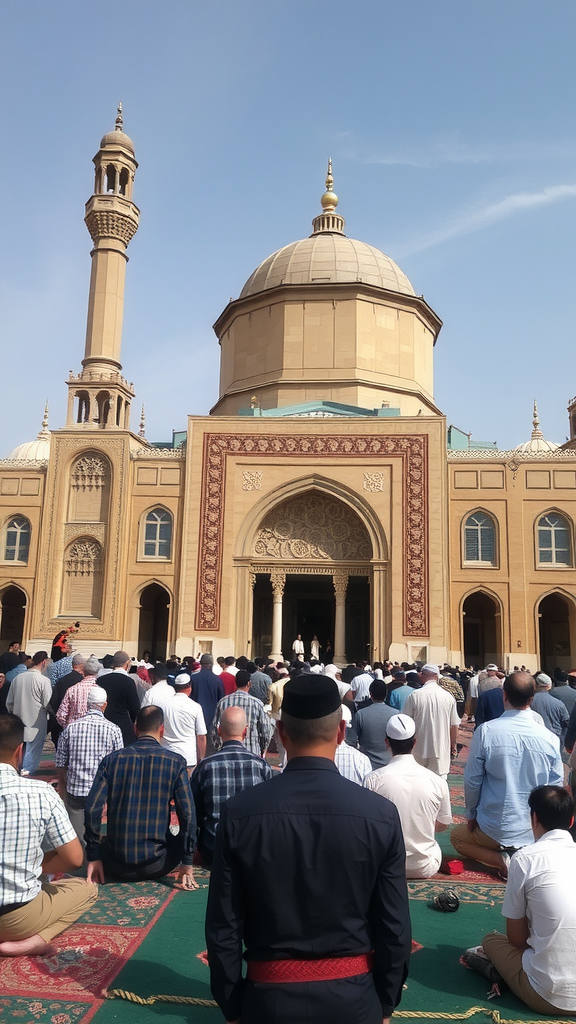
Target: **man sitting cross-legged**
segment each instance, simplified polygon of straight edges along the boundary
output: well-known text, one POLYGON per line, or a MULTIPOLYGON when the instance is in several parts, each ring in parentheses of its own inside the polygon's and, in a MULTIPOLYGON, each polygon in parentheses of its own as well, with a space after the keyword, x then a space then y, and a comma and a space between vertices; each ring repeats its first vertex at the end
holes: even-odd
POLYGON ((442 859, 440 847, 434 838, 435 832, 444 831, 452 822, 452 816, 448 783, 441 776, 419 764, 415 759, 412 752, 416 742, 416 732, 414 720, 407 715, 397 714, 389 720, 386 727, 386 744, 391 749, 392 758, 389 764, 368 775, 364 780, 364 787, 390 800, 396 807, 400 817, 406 850, 406 876, 411 879, 428 878, 439 870, 442 859))
POLYGON ((21 956, 44 955, 52 951, 48 942, 86 912, 97 897, 97 886, 81 879, 71 879, 55 883, 40 883, 41 873, 67 872, 80 867, 83 859, 83 851, 60 798, 51 786, 43 782, 18 776, 24 748, 24 724, 16 715, 8 714, 0 716, 0 956, 21 956))
POLYGON ((515 994, 533 1011, 547 1016, 576 1013, 576 892, 574 885, 576 870, 576 846, 568 830, 574 821, 574 804, 568 792, 560 786, 545 785, 532 790, 528 800, 534 843, 525 846, 512 857, 502 910, 506 923, 506 936, 493 932, 484 937, 481 946, 466 951, 462 961, 488 975, 489 961, 515 994))
POLYGON ((91 789, 86 799, 85 832, 89 879, 100 882, 110 879, 130 881, 158 878, 171 872, 179 865, 178 876, 184 888, 197 888, 192 868, 196 829, 196 820, 185 757, 161 746, 164 729, 162 708, 151 705, 141 709, 136 719, 136 742, 106 756, 99 766, 91 789), (172 835, 170 825, 170 804, 173 799, 180 827, 178 835, 172 835), (107 802, 107 836, 100 841, 102 809, 107 802))
POLYGON ((236 793, 271 778, 274 774, 272 769, 263 758, 246 749, 247 720, 245 712, 240 706, 230 705, 222 713, 218 727, 218 733, 222 747, 218 752, 202 760, 192 776, 192 789, 196 810, 199 833, 198 846, 204 864, 209 866, 212 862, 216 832, 223 804, 236 793))

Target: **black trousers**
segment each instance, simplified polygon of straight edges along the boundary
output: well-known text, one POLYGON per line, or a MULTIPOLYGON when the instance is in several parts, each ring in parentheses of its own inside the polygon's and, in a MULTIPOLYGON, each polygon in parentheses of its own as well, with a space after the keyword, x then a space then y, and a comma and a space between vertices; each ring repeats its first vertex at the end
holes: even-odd
POLYGON ((304 1024, 382 1024, 382 1006, 376 992, 372 973, 333 981, 280 984, 263 984, 246 981, 243 994, 241 1016, 242 1024, 304 1024))
POLYGON ((100 842, 100 858, 103 864, 106 881, 135 881, 156 879, 168 874, 180 864, 183 853, 183 837, 179 834, 174 836, 169 832, 166 837, 166 849, 162 856, 152 862, 145 864, 128 865, 118 861, 109 848, 105 838, 100 842))

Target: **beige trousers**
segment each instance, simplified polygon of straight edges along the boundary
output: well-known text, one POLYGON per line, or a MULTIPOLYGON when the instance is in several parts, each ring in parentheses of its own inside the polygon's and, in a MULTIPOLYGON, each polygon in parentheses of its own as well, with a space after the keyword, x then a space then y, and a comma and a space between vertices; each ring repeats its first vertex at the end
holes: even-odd
POLYGON ((43 884, 41 891, 34 899, 20 908, 15 909, 0 917, 0 941, 16 941, 38 934, 48 942, 84 914, 98 897, 98 887, 93 883, 89 883, 83 879, 68 879, 60 882, 43 884))
MULTIPOLYGON (((483 938, 482 943, 485 952, 513 993, 532 1010, 545 1016, 571 1014, 575 1011, 558 1009, 538 994, 533 988, 522 966, 522 959, 523 949, 517 947, 510 943, 507 937, 497 932, 491 932, 483 938)), ((566 970, 573 971, 573 965, 566 963, 566 970)))

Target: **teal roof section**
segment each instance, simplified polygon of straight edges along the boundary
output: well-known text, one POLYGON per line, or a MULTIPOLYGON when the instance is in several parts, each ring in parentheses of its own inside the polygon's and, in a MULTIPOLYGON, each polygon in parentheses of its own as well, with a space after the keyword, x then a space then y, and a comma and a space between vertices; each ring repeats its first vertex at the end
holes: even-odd
POLYGON ((450 425, 447 430, 447 446, 449 451, 486 450, 491 450, 498 449, 498 444, 496 441, 492 442, 474 440, 471 434, 466 433, 453 425, 450 425))
POLYGON ((262 409, 257 405, 239 410, 239 415, 248 417, 277 418, 317 417, 321 418, 340 417, 344 418, 363 417, 400 417, 400 408, 383 407, 376 409, 367 409, 335 402, 320 400, 293 405, 267 409, 262 409))

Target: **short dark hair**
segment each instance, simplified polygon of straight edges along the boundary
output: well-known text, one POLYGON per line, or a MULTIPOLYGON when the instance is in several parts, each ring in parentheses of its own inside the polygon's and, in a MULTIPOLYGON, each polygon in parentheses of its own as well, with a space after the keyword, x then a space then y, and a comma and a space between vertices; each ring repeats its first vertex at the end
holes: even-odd
POLYGON ((124 666, 127 662, 131 661, 130 655, 124 651, 118 651, 113 655, 112 664, 112 668, 115 669, 124 666))
POLYGON ((334 738, 342 718, 341 706, 334 711, 323 717, 311 719, 303 719, 294 717, 282 711, 281 716, 281 721, 286 733, 292 742, 301 745, 320 741, 329 742, 334 738))
POLYGON ((381 702, 385 700, 387 693, 387 687, 383 680, 376 679, 369 685, 369 692, 371 697, 376 701, 381 702))
POLYGON ((136 728, 139 733, 148 733, 157 732, 164 722, 163 709, 155 705, 148 705, 140 709, 136 719, 136 728))
POLYGON ((528 802, 531 813, 536 815, 541 825, 548 831, 555 829, 569 830, 575 813, 574 802, 570 794, 562 786, 544 785, 536 788, 529 795, 528 802))
POLYGON ((39 651, 34 654, 32 659, 34 667, 40 665, 44 661, 48 659, 48 653, 45 651, 39 651))
POLYGON ((393 757, 400 754, 410 754, 416 742, 416 735, 402 740, 396 740, 388 737, 388 740, 393 757))
POLYGON ((252 661, 248 661, 244 667, 245 670, 249 672, 249 674, 251 674, 257 671, 257 669, 256 664, 252 661))
POLYGON ((250 672, 246 670, 239 670, 235 676, 235 682, 237 687, 245 687, 250 681, 250 672))
POLYGON ((254 663, 257 668, 263 668, 266 663, 266 659, 265 659, 261 657, 258 657, 254 659, 254 663))
POLYGON ((10 641, 8 645, 8 650, 10 650, 10 648, 17 644, 19 645, 21 642, 22 641, 14 640, 12 641, 10 641))
POLYGON ((236 659, 236 667, 239 669, 245 669, 248 663, 248 659, 244 656, 241 656, 236 659))
POLYGON ((13 714, 7 713, 0 716, 0 754, 9 756, 13 755, 18 746, 24 742, 24 724, 20 718, 13 714))
POLYGON ((149 676, 153 676, 158 682, 161 681, 166 680, 168 675, 168 669, 166 664, 158 663, 148 669, 149 676))
POLYGON ((503 685, 503 689, 510 704, 515 708, 521 709, 527 707, 535 693, 535 682, 533 677, 527 672, 514 672, 505 679, 503 685))
POLYGON ((558 668, 555 667, 553 677, 556 683, 566 683, 568 679, 568 673, 558 668))
POLYGON ((174 675, 178 673, 180 666, 178 662, 171 660, 169 660, 166 664, 167 675, 174 675))
POLYGON ((234 664, 236 659, 233 656, 229 656, 224 659, 225 664, 229 666, 234 664))

